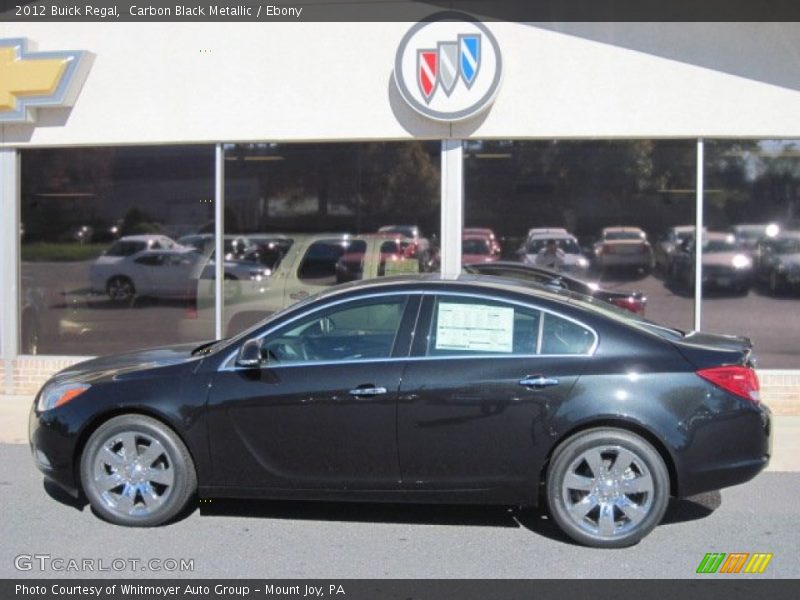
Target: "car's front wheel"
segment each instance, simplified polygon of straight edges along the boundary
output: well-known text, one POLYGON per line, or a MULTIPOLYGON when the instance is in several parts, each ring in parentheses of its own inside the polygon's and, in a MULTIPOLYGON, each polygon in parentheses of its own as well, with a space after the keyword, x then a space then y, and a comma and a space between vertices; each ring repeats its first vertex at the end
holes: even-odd
POLYGON ((128 278, 123 276, 115 276, 108 281, 106 288, 107 293, 111 301, 118 304, 128 303, 134 298, 136 291, 132 281, 128 278))
POLYGON ((100 516, 113 523, 129 526, 153 526, 165 523, 176 517, 186 506, 196 491, 197 483, 195 468, 189 452, 185 445, 171 429, 159 421, 142 415, 123 415, 106 421, 90 437, 81 456, 80 473, 83 490, 91 505, 100 516))
POLYGON ((611 548, 625 547, 635 544, 652 531, 661 520, 667 508, 670 491, 667 467, 658 452, 644 439, 627 431, 610 428, 599 428, 581 432, 561 444, 556 450, 548 468, 546 485, 548 509, 555 521, 570 538, 589 546, 611 548))

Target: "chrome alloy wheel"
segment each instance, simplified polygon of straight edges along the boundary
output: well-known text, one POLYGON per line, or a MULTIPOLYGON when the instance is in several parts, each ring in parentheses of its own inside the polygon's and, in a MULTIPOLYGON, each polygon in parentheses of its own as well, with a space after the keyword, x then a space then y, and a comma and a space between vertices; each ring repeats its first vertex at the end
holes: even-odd
POLYGON ((115 434, 107 438, 99 448, 94 458, 91 482, 97 495, 111 512, 126 517, 147 517, 159 508, 169 499, 175 485, 175 472, 169 454, 160 441, 145 433, 128 431, 115 434))
POLYGON ((636 528, 649 514, 653 505, 654 489, 653 477, 642 459, 630 450, 617 445, 596 446, 585 451, 572 461, 563 479, 561 490, 562 499, 568 515, 579 528, 592 535, 610 539, 627 533, 636 528))
POLYGON ((134 296, 135 292, 133 285, 129 280, 123 277, 115 277, 107 284, 107 291, 108 295, 112 301, 120 303, 129 301, 134 296))

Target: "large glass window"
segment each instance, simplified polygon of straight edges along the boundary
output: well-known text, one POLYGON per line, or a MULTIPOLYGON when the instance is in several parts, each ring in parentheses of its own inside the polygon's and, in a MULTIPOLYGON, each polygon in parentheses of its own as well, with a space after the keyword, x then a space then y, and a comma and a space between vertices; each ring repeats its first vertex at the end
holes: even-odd
POLYGON ((590 284, 588 289, 604 298, 629 298, 625 306, 654 320, 675 327, 691 329, 693 321, 692 295, 672 277, 673 259, 682 237, 694 228, 695 218, 696 141, 692 140, 568 141, 474 141, 465 142, 465 196, 463 242, 463 262, 472 272, 491 271, 493 262, 506 261, 565 274, 590 284))
POLYGON ((702 251, 703 282, 702 326, 705 330, 722 333, 745 335, 753 340, 759 367, 765 368, 800 368, 800 321, 797 317, 800 295, 800 140, 713 140, 705 142, 705 178, 704 231, 702 251))
POLYGON ((20 352, 24 354, 90 355, 111 353, 141 347, 213 338, 213 323, 198 323, 195 301, 198 282, 213 278, 208 247, 194 242, 198 239, 214 241, 214 150, 208 146, 160 146, 77 149, 34 149, 21 151, 21 251, 20 352))
MULTIPOLYGON (((251 144, 230 144, 225 146, 225 240, 242 239, 241 253, 226 253, 223 334, 235 334, 271 313, 337 283, 407 273, 427 272, 438 268, 440 224, 440 144, 436 142, 383 142, 379 143, 251 144)), ((201 287, 199 306, 211 305, 203 298, 208 288, 201 287)))

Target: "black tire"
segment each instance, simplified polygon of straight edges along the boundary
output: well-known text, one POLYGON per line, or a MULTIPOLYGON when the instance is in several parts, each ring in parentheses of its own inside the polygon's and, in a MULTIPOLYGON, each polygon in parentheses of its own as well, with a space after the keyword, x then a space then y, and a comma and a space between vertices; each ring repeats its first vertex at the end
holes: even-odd
POLYGON ((601 548, 619 548, 634 545, 652 531, 662 519, 667 508, 670 494, 669 474, 666 465, 658 452, 646 440, 628 431, 611 428, 597 428, 581 432, 561 443, 555 451, 547 471, 546 486, 547 506, 552 517, 566 535, 584 545, 601 548), (594 478, 587 476, 594 487, 581 498, 580 493, 565 485, 565 478, 581 468, 591 468, 583 456, 597 452, 604 457, 609 456, 609 464, 603 467, 613 469, 621 451, 628 451, 636 458, 624 473, 630 478, 623 476, 621 486, 626 481, 634 482, 647 481, 652 491, 639 493, 623 492, 624 498, 618 501, 627 505, 631 501, 631 515, 634 507, 642 514, 641 521, 635 522, 615 501, 611 502, 606 498, 593 505, 604 493, 613 494, 617 486, 603 488, 614 476, 609 474, 594 478), (600 533, 600 513, 606 504, 611 505, 610 512, 613 531, 609 534, 600 533), (581 517, 571 515, 568 509, 582 502, 587 506, 596 506, 598 527, 593 526, 594 508, 581 517))
POLYGON ((141 415, 121 415, 103 423, 90 437, 82 453, 80 463, 80 478, 83 491, 95 512, 107 521, 124 526, 143 527, 162 525, 172 520, 184 510, 197 490, 197 479, 194 464, 188 449, 179 437, 167 426, 155 419, 141 415), (124 436, 133 436, 136 459, 145 459, 154 439, 160 446, 154 452, 164 450, 146 467, 149 472, 160 473, 155 477, 163 477, 170 471, 172 475, 172 483, 163 486, 145 475, 146 485, 142 481, 131 484, 123 482, 113 491, 109 484, 103 485, 99 483, 101 478, 110 480, 123 471, 123 480, 128 472, 122 465, 110 470, 104 463, 110 462, 104 457, 110 456, 102 450, 119 445, 121 450, 112 452, 118 457, 126 457, 124 439, 132 439, 124 436), (154 494, 151 508, 145 500, 143 489, 154 494), (129 496, 133 496, 131 510, 125 510, 123 503, 129 496), (151 445, 145 444, 150 439, 151 445))
POLYGON ((130 303, 136 295, 136 290, 134 284, 128 277, 122 276, 114 276, 109 279, 106 285, 106 291, 111 301, 117 304, 121 304, 130 303))

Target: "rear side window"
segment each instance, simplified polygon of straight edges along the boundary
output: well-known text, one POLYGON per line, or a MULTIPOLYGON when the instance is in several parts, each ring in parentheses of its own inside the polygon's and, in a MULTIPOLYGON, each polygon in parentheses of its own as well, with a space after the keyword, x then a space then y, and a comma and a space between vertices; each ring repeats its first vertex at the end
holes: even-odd
POLYGON ((436 300, 428 340, 427 355, 432 357, 493 355, 504 356, 557 355, 587 355, 593 350, 596 335, 585 326, 554 314, 528 307, 486 299, 441 296, 436 300))
POLYGON ((137 241, 118 241, 112 245, 106 253, 107 256, 114 256, 121 257, 130 256, 145 249, 147 246, 145 242, 137 241))
POLYGON ((464 356, 494 354, 501 355, 525 355, 536 354, 539 331, 540 311, 490 300, 443 296, 438 298, 435 304, 427 352, 427 356, 464 356))
POLYGON ((577 354, 588 354, 594 344, 594 334, 587 328, 577 323, 545 312, 542 333, 541 354, 564 354, 568 355, 577 354))
POLYGON ((309 246, 298 270, 298 279, 306 284, 326 286, 345 281, 357 280, 362 278, 363 262, 366 251, 366 242, 362 240, 325 240, 314 242, 309 246))

